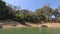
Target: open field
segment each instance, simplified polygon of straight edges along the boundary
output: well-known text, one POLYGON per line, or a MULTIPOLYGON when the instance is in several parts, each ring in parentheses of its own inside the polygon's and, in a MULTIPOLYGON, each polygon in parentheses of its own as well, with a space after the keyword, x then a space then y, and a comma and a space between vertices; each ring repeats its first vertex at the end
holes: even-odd
POLYGON ((38 28, 34 28, 26 27, 28 28, 24 27, 26 28, 13 28, 9 29, 11 28, 5 29, 0 29, 0 34, 40 34, 39 29, 38 28))
POLYGON ((43 28, 45 27, 41 28, 37 28, 29 27, 25 27, 23 28, 10 28, 4 29, 0 29, 0 34, 60 34, 60 29, 58 28, 43 28))

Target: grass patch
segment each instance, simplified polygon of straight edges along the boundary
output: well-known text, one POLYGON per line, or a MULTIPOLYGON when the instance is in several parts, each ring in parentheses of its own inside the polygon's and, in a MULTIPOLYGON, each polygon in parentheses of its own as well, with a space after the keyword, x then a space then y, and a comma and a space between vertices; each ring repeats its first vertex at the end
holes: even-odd
POLYGON ((39 34, 40 33, 38 28, 33 28, 29 27, 25 27, 23 28, 16 28, 6 29, 2 29, 0 30, 0 34, 39 34))
POLYGON ((60 29, 58 28, 46 28, 44 27, 40 29, 36 27, 26 27, 22 28, 17 28, 5 29, 0 29, 0 34, 60 34, 60 29))

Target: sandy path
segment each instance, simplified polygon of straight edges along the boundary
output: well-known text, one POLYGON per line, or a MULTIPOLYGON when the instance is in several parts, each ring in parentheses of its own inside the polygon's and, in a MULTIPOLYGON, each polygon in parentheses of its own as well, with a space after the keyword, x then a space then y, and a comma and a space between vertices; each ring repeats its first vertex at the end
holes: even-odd
MULTIPOLYGON (((45 23, 45 26, 46 24, 48 28, 60 27, 60 23, 45 23)), ((28 27, 20 24, 16 26, 12 26, 8 25, 2 27, 4 28, 12 28, 16 27, 17 28, 26 27, 28 27)), ((41 24, 35 24, 27 23, 32 27, 41 27, 43 25, 41 24)))

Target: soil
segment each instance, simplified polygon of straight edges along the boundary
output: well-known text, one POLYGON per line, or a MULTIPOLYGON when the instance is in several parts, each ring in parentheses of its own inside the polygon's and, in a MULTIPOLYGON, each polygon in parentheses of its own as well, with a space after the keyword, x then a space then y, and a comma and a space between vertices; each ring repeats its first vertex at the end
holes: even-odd
MULTIPOLYGON (((46 23, 43 25, 47 25, 48 28, 51 28, 60 27, 60 23, 46 23)), ((3 28, 12 28, 17 27, 18 28, 25 27, 29 27, 24 25, 18 24, 20 25, 15 26, 7 25, 3 26, 3 28)), ((30 25, 30 27, 40 27, 44 24, 33 24, 29 23, 28 25, 30 25)))
MULTIPOLYGON (((16 28, 25 27, 40 27, 44 24, 45 26, 46 24, 48 28, 60 27, 60 23, 56 23, 50 22, 52 23, 49 22, 41 24, 35 24, 26 22, 26 24, 29 26, 27 26, 20 24, 15 25, 17 26, 7 25, 3 25, 3 28, 13 28, 18 27, 16 28)), ((14 21, 7 21, 3 20, 5 21, 0 20, 0 23, 4 23, 9 22, 9 23, 14 21)))

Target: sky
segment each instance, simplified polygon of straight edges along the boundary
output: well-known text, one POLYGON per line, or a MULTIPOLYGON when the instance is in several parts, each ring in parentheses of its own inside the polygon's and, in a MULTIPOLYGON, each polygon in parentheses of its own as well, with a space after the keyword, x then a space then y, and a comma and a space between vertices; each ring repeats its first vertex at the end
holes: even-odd
POLYGON ((43 7, 45 5, 49 4, 51 8, 55 9, 56 8, 60 5, 60 0, 4 0, 5 2, 10 4, 14 6, 18 6, 22 8, 20 9, 26 9, 34 11, 39 8, 43 7))

